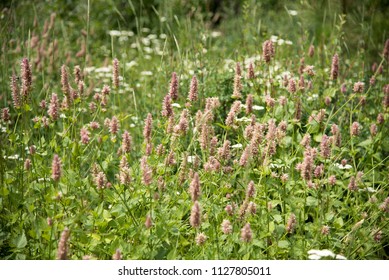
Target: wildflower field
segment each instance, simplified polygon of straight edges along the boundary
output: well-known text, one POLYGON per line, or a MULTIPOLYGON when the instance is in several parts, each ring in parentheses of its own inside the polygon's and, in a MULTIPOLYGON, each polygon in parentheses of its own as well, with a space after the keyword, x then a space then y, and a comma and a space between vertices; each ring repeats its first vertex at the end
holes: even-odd
POLYGON ((0 259, 344 259, 389 259, 389 24, 386 17, 389 11, 385 1, 353 1, 346 6, 347 1, 224 1, 218 7, 218 1, 172 0, 116 1, 90 0, 84 1, 4 1, 0 6, 0 109, 0 259))

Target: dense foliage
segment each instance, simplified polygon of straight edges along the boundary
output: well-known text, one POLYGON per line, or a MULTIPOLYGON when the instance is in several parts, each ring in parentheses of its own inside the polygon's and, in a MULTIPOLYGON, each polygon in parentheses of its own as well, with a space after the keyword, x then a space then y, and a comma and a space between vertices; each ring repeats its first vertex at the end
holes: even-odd
POLYGON ((28 1, 9 2, 1 11, 0 142, 0 259, 303 259, 324 257, 311 249, 327 250, 325 258, 370 259, 387 259, 389 239, 388 119, 389 115, 389 43, 384 13, 387 8, 382 2, 367 1, 358 4, 334 1, 303 1, 299 4, 285 1, 232 1, 221 6, 215 1, 129 1, 47 1, 35 4, 28 1))

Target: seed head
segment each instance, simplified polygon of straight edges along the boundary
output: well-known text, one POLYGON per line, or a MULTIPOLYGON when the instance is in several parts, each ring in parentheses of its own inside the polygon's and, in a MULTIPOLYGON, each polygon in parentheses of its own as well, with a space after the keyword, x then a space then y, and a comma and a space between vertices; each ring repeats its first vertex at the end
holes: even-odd
POLYGON ((120 125, 118 119, 115 117, 117 116, 113 116, 109 124, 109 130, 111 134, 116 135, 118 132, 120 125))
POLYGON ((335 185, 337 180, 336 181, 336 176, 335 175, 331 175, 328 179, 328 183, 332 186, 334 186, 335 185))
POLYGON ((326 225, 322 227, 321 232, 322 235, 327 236, 330 232, 330 227, 326 225))
POLYGON ((237 114, 240 112, 241 108, 241 102, 237 100, 232 105, 230 111, 227 116, 225 123, 227 126, 231 126, 234 122, 234 120, 237 114))
POLYGON ((226 204, 225 210, 227 213, 227 214, 231 216, 232 214, 233 216, 234 209, 232 205, 228 204, 227 206, 226 204))
POLYGON ((90 140, 90 132, 86 129, 88 128, 83 127, 82 129, 81 127, 80 135, 82 144, 88 144, 90 140))
POLYGON ((275 106, 275 99, 273 99, 270 95, 266 95, 265 98, 265 100, 267 107, 272 108, 275 106))
POLYGON ((13 74, 11 78, 11 82, 10 87, 11 85, 12 96, 13 104, 14 108, 20 108, 21 104, 20 94, 19 87, 18 87, 16 75, 13 74))
POLYGON ((98 190, 105 188, 107 185, 107 180, 106 176, 104 172, 100 171, 94 177, 94 182, 98 190))
POLYGON ((201 221, 201 213, 200 206, 198 202, 199 201, 195 201, 193 206, 192 206, 190 219, 190 223, 192 227, 196 228, 200 227, 201 221))
POLYGON ((293 94, 295 93, 297 89, 296 88, 296 83, 294 79, 292 78, 290 78, 288 82, 288 89, 289 93, 293 94))
POLYGON ((247 78, 250 79, 254 79, 255 77, 254 66, 252 62, 250 62, 248 69, 248 74, 247 78))
POLYGON ((173 71, 170 85, 169 94, 172 100, 174 100, 174 101, 178 99, 178 81, 177 74, 174 72, 173 71))
POLYGON ((235 99, 239 99, 242 98, 241 92, 242 88, 241 79, 241 70, 239 62, 237 62, 236 65, 236 67, 234 81, 234 86, 233 93, 231 97, 235 99))
POLYGON ((230 221, 225 219, 225 221, 224 219, 221 225, 221 230, 224 234, 228 235, 226 234, 231 234, 232 232, 232 226, 230 221))
POLYGON ((376 136, 377 132, 377 126, 374 122, 373 124, 371 124, 370 128, 370 132, 372 137, 376 136))
POLYGON ((65 65, 62 65, 61 70, 61 78, 62 90, 65 96, 68 98, 70 97, 71 90, 68 78, 68 73, 65 65))
POLYGON ((253 197, 254 197, 255 193, 255 185, 253 181, 250 181, 247 187, 246 194, 246 199, 253 197))
POLYGON ((24 163, 24 169, 27 171, 31 169, 31 160, 28 158, 27 158, 24 163))
POLYGON ((58 155, 56 153, 53 158, 52 165, 52 177, 54 181, 59 181, 62 172, 61 171, 61 161, 58 155))
POLYGON ((329 158, 330 154, 331 154, 330 143, 331 142, 329 137, 325 134, 322 137, 320 147, 320 153, 322 157, 326 159, 329 158))
POLYGON ((146 229, 148 229, 152 227, 152 224, 153 226, 152 220, 150 215, 147 215, 146 219, 145 224, 146 229))
POLYGON ((74 71, 75 83, 78 84, 83 80, 82 78, 81 69, 79 65, 77 65, 74 67, 74 71))
POLYGON ((190 90, 188 95, 188 99, 192 102, 196 101, 198 97, 198 84, 197 77, 195 76, 193 76, 190 85, 190 90))
POLYGON ((26 101, 28 96, 31 91, 32 87, 32 75, 31 68, 29 62, 30 61, 26 58, 23 58, 21 62, 21 71, 22 91, 22 95, 25 101, 26 101))
POLYGON ((122 135, 122 140, 121 151, 124 153, 129 153, 131 150, 132 142, 132 138, 130 134, 129 134, 127 130, 126 129, 122 135))
POLYGON ((386 60, 389 61, 389 39, 387 39, 385 43, 384 49, 383 51, 383 55, 386 60))
POLYGON ((353 122, 351 127, 351 131, 350 131, 352 136, 358 136, 360 132, 360 126, 358 122, 353 122))
POLYGON ((336 80, 338 78, 339 72, 339 59, 338 54, 335 54, 332 59, 331 72, 331 78, 332 80, 336 80))
POLYGON ((68 228, 65 228, 62 233, 59 241, 57 253, 57 259, 60 260, 65 260, 67 259, 68 249, 68 244, 67 244, 69 237, 70 233, 68 228))
POLYGON ((362 82, 357 82, 354 84, 353 91, 356 93, 363 93, 364 89, 364 83, 362 82))
POLYGON ((116 57, 113 61, 113 76, 112 74, 113 85, 115 88, 119 88, 119 62, 117 58, 116 57))
POLYGON ((141 169, 143 174, 142 179, 143 184, 144 184, 147 186, 151 184, 152 180, 152 170, 150 166, 148 165, 147 161, 147 157, 145 156, 143 156, 141 160, 141 169))
POLYGON ((253 107, 253 96, 252 94, 248 94, 246 100, 246 114, 249 115, 252 113, 253 107))
POLYGON ((197 245, 201 246, 202 245, 206 242, 207 238, 207 236, 203 233, 198 233, 195 239, 197 245))
POLYGON ((312 45, 310 45, 308 52, 309 57, 313 57, 314 55, 315 49, 314 51, 314 46, 312 45))
POLYGON ((377 123, 379 124, 383 124, 385 120, 383 113, 379 113, 377 116, 377 123))
POLYGON ((289 217, 288 222, 287 220, 286 231, 291 234, 294 232, 294 231, 297 224, 297 222, 295 214, 292 213, 289 217))
POLYGON ((384 200, 385 201, 381 203, 379 207, 380 210, 384 212, 389 213, 389 197, 388 197, 384 200))
POLYGON ((169 94, 164 97, 162 106, 162 110, 161 112, 162 116, 167 117, 173 116, 173 109, 172 105, 171 100, 172 99, 170 95, 169 94))
POLYGON ((116 249, 116 250, 112 257, 113 260, 122 260, 122 254, 120 249, 116 249))
POLYGON ((263 57, 266 63, 270 63, 271 58, 274 57, 274 52, 275 54, 273 42, 270 40, 266 40, 263 44, 263 57))
POLYGON ((252 231, 249 223, 246 223, 244 227, 241 230, 241 240, 245 242, 249 242, 252 241, 252 231))
POLYGON ((348 185, 348 189, 351 191, 355 191, 358 190, 358 185, 357 187, 356 181, 354 176, 353 175, 350 179, 350 181, 348 185))
POLYGON ((145 122, 144 130, 143 131, 143 135, 146 141, 146 142, 150 142, 151 140, 152 123, 152 116, 149 112, 147 116, 147 117, 144 122, 145 122))

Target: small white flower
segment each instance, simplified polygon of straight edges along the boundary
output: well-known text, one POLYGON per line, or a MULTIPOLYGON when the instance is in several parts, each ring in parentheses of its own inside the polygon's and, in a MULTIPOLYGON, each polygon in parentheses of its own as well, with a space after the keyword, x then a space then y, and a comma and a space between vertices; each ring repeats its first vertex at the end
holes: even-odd
POLYGON ((254 105, 253 108, 253 110, 260 111, 266 109, 262 106, 254 105))
POLYGON ((347 163, 344 167, 342 164, 337 163, 333 164, 340 169, 352 169, 352 166, 348 164, 347 163))
POLYGON ((212 33, 211 31, 211 37, 214 38, 219 37, 223 34, 222 33, 217 31, 213 31, 212 33))
POLYGON ((283 166, 281 165, 272 163, 268 166, 271 168, 280 168, 283 166))
POLYGON ((121 34, 121 32, 117 30, 111 30, 108 32, 110 36, 120 36, 121 34))
POLYGON ((99 67, 101 68, 96 68, 94 71, 98 73, 105 72, 112 72, 112 71, 111 67, 99 67))
POLYGON ((236 121, 239 122, 251 122, 252 120, 251 119, 246 117, 241 117, 243 118, 236 118, 236 121))
POLYGON ((126 36, 120 36, 119 38, 119 42, 123 42, 128 41, 128 37, 126 36))
POLYGON ((155 34, 149 34, 147 37, 148 39, 153 40, 157 39, 157 35, 155 34))
POLYGON ((360 189, 357 191, 362 192, 367 192, 374 193, 378 191, 371 187, 367 187, 363 189, 360 189))
POLYGON ((143 76, 152 76, 153 74, 153 72, 149 71, 142 71, 140 74, 143 76))
POLYGON ((297 11, 293 10, 288 10, 288 12, 291 16, 295 16, 299 13, 297 11))
POLYGON ((293 42, 289 40, 287 40, 286 39, 285 44, 289 45, 293 45, 293 42))
POLYGON ((196 156, 189 156, 188 155, 187 160, 189 163, 193 163, 195 160, 196 156))
POLYGON ((278 38, 278 36, 274 35, 273 34, 270 38, 271 41, 273 42, 277 42, 278 38))
POLYGON ((177 108, 181 108, 181 105, 177 103, 173 103, 172 106, 177 108))
POLYGON ((322 258, 320 256, 316 255, 310 255, 307 257, 311 260, 319 260, 322 258))
POLYGON ((142 38, 141 41, 145 46, 149 46, 150 44, 150 39, 146 38, 142 38))
POLYGON ((347 260, 347 258, 341 255, 337 255, 336 254, 335 259, 342 260, 347 260))
POLYGON ((9 156, 8 157, 6 156, 4 156, 5 159, 9 158, 8 159, 18 160, 20 156, 17 154, 9 156))
POLYGON ((243 145, 239 143, 236 144, 231 146, 231 148, 235 148, 239 149, 243 147, 243 145))
POLYGON ((322 258, 323 257, 328 257, 341 260, 346 260, 346 258, 344 256, 340 255, 338 255, 327 249, 319 250, 311 249, 313 250, 309 250, 308 253, 309 254, 308 258, 312 260, 318 260, 322 258))
POLYGON ((130 68, 138 65, 138 63, 137 62, 133 60, 133 61, 128 62, 125 64, 127 68, 130 68))

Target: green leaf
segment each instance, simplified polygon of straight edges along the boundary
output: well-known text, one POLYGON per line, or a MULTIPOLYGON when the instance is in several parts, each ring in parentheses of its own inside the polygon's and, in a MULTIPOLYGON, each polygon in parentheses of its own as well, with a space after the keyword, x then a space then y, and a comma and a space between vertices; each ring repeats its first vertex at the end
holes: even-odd
POLYGON ((273 233, 275 229, 275 225, 273 221, 272 220, 269 224, 269 232, 272 233, 273 233))
POLYGON ((278 246, 279 248, 283 248, 285 249, 290 247, 290 245, 289 241, 285 240, 281 240, 278 242, 278 246))
POLYGON ((370 145, 372 142, 371 138, 368 139, 359 143, 358 142, 358 146, 364 147, 370 145))
POLYGON ((340 228, 342 228, 344 223, 342 218, 341 217, 337 217, 339 218, 336 218, 334 222, 334 226, 339 229, 340 228))
POLYGON ((281 224, 279 223, 283 223, 283 217, 282 219, 281 215, 277 214, 273 216, 274 219, 277 223, 281 224))
POLYGON ((317 206, 318 204, 318 200, 315 198, 311 196, 308 196, 306 200, 306 205, 309 206, 317 206))
POLYGON ((325 215, 325 219, 327 222, 331 221, 334 217, 334 213, 326 213, 325 215))
POLYGON ((22 234, 18 236, 15 240, 15 241, 14 245, 15 243, 16 248, 20 249, 25 247, 27 245, 27 241, 24 231, 22 234))

